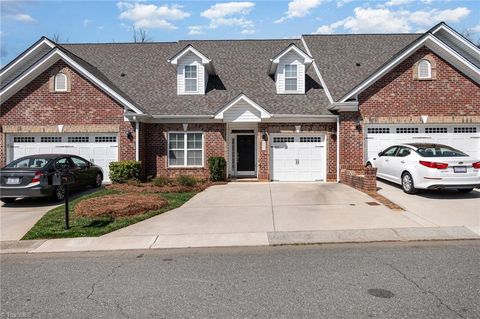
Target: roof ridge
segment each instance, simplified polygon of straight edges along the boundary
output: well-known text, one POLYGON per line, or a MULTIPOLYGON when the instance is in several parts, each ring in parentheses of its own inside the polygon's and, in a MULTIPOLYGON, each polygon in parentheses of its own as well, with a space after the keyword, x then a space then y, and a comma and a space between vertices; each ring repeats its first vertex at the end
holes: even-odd
POLYGON ((379 36, 385 36, 404 35, 422 35, 425 33, 354 33, 348 34, 344 33, 340 34, 317 34, 311 33, 313 34, 302 34, 302 36, 327 36, 325 37, 334 36, 368 36, 372 35, 379 36))

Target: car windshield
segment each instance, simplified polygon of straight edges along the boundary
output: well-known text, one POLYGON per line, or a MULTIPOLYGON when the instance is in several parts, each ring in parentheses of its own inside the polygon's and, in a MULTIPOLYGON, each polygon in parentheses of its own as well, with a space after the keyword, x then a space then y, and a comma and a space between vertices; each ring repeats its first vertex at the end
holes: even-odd
POLYGON ((430 145, 432 146, 424 147, 419 147, 416 152, 423 157, 461 157, 468 156, 468 155, 460 151, 450 147, 442 145, 430 145))
POLYGON ((51 159, 50 158, 40 157, 29 157, 27 158, 21 158, 14 161, 10 163, 5 167, 7 168, 42 168, 46 166, 51 159))

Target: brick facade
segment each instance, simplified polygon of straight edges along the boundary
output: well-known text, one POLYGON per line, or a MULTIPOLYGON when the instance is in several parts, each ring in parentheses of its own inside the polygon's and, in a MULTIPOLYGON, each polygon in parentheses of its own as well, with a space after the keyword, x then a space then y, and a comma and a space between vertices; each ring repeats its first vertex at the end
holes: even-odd
POLYGON ((47 132, 51 126, 64 125, 64 131, 73 131, 68 129, 73 127, 88 133, 90 126, 109 125, 115 125, 119 134, 119 159, 135 159, 135 139, 131 140, 127 139, 124 131, 129 130, 134 133, 136 128, 133 123, 125 122, 123 116, 123 107, 77 72, 63 62, 59 61, 2 104, 0 110, 0 126, 2 127, 1 140, 0 164, 4 165, 6 158, 5 142, 4 126, 33 126, 37 129, 44 127, 47 132), (54 70, 68 70, 71 92, 51 92, 51 79, 54 70))
POLYGON ((480 122, 480 86, 457 70, 450 64, 427 48, 421 48, 359 95, 359 112, 346 112, 340 114, 340 132, 341 165, 355 164, 359 165, 364 164, 364 124, 369 123, 420 123, 420 115, 429 115, 429 123, 459 123, 480 122), (425 58, 432 62, 435 69, 435 78, 431 80, 421 80, 415 79, 416 63, 425 58))
POLYGON ((145 133, 145 150, 144 152, 146 176, 161 176, 174 177, 180 175, 191 175, 200 178, 209 178, 209 171, 207 161, 209 157, 216 156, 221 156, 227 159, 226 150, 226 125, 222 123, 216 123, 212 124, 188 124, 188 131, 199 131, 204 132, 204 168, 169 168, 168 165, 167 151, 168 131, 183 131, 183 124, 146 124, 142 125, 145 133))

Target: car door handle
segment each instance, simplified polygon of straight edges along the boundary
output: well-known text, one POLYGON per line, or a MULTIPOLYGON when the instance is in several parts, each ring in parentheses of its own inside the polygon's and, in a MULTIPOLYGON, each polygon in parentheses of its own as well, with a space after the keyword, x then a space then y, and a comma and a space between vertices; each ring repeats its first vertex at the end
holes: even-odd
POLYGON ((385 162, 388 162, 390 160, 386 159, 385 158, 385 162))
POLYGON ((402 160, 401 163, 404 164, 406 162, 402 160))

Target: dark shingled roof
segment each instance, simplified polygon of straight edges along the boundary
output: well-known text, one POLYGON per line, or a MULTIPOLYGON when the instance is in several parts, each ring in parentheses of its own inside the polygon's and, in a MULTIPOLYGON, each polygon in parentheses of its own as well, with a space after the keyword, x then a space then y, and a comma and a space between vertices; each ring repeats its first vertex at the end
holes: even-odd
POLYGON ((304 38, 309 49, 320 71, 320 73, 334 101, 337 101, 361 83, 400 51, 417 39, 423 34, 352 34, 350 35, 305 35, 304 38))
POLYGON ((271 113, 276 114, 331 114, 327 109, 329 101, 312 66, 306 73, 306 95, 278 95, 276 91, 274 79, 267 74, 271 58, 293 43, 301 49, 305 50, 300 40, 288 40, 228 40, 198 41, 180 41, 176 43, 87 44, 66 44, 61 46, 96 68, 95 72, 106 78, 126 96, 143 110, 152 115, 212 115, 240 94, 243 93, 271 113), (176 70, 167 60, 185 48, 189 43, 198 51, 212 59, 217 75, 209 78, 206 95, 177 95, 176 70))

